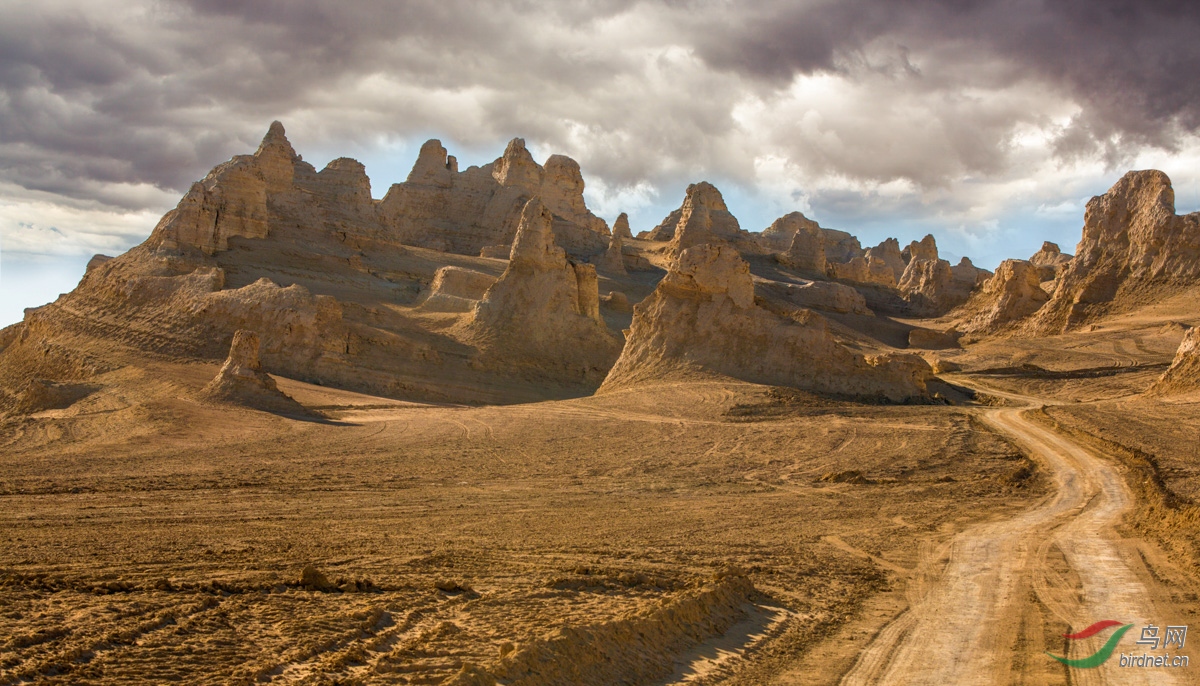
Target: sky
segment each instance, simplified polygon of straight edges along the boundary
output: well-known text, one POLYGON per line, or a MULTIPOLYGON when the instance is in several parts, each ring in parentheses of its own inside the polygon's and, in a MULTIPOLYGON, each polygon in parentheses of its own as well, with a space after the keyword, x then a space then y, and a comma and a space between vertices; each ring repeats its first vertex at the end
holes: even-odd
POLYGON ((523 137, 539 162, 557 152, 581 163, 589 208, 609 221, 628 211, 634 232, 650 229, 680 203, 687 184, 706 179, 719 187, 744 229, 761 230, 786 212, 800 210, 824 226, 851 231, 869 245, 893 235, 904 243, 933 232, 945 256, 968 255, 987 268, 1008 257, 1028 257, 1047 239, 1070 251, 1079 238, 1084 204, 1131 169, 1162 168, 1174 181, 1178 212, 1200 210, 1200 2, 1141 0, 850 0, 722 1, 424 0, 360 2, 349 0, 157 0, 0 0, 0 327, 76 285, 91 254, 118 254, 142 241, 194 180, 235 154, 253 152, 272 120, 282 121, 296 150, 319 168, 335 157, 351 156, 365 163, 377 198, 406 177, 422 141, 438 137, 464 167, 498 158, 509 138, 523 137))

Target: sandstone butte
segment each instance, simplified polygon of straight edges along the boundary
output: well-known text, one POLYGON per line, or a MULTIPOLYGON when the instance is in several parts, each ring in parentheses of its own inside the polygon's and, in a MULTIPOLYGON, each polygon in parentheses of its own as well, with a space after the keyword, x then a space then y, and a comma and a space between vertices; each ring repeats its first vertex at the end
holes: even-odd
POLYGON ((364 167, 353 159, 338 158, 319 171, 297 154, 276 121, 256 151, 221 164, 192 186, 143 243, 118 257, 94 257, 77 288, 0 332, 0 412, 73 403, 95 378, 120 366, 117 356, 96 354, 96 340, 127 354, 223 360, 239 331, 253 332, 260 344, 260 369, 300 380, 412 400, 498 403, 578 396, 677 374, 714 374, 829 393, 906 400, 927 396, 928 365, 897 348, 955 348, 960 334, 1016 336, 1057 333, 1189 288, 1200 274, 1200 217, 1175 215, 1170 181, 1159 171, 1132 172, 1088 205, 1081 242, 1073 258, 1048 243, 1029 261, 1006 261, 994 275, 964 259, 956 266, 941 258, 932 234, 903 248, 894 237, 866 250, 852 234, 823 227, 797 211, 784 215, 760 233, 743 230, 715 186, 702 181, 689 186, 680 206, 650 230, 634 234, 624 213, 609 226, 587 208, 580 165, 559 154, 539 164, 518 137, 492 163, 463 170, 437 139, 424 143, 407 179, 375 200, 364 167), (891 319, 934 318, 928 325, 902 324, 891 319))

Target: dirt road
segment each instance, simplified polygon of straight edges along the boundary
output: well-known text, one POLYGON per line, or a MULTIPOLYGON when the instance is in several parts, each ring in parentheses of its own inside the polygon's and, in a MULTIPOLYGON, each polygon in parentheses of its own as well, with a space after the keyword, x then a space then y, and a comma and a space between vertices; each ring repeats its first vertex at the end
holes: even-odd
MULTIPOLYGON (((969 528, 923 562, 909 594, 910 607, 877 634, 842 681, 846 684, 995 684, 1061 681, 1063 669, 1044 655, 1030 655, 1025 635, 1031 630, 1022 620, 1029 603, 1040 603, 1051 615, 1077 631, 1097 621, 1110 618, 1136 627, 1122 642, 1129 651, 1141 626, 1163 619, 1133 549, 1123 543, 1112 528, 1131 502, 1131 495, 1115 468, 1070 440, 1022 417, 1023 408, 1007 407, 986 412, 985 421, 1029 450, 1051 476, 1057 491, 1044 502, 1017 517, 969 528)), ((1095 669, 1071 669, 1069 684, 1170 684, 1179 683, 1170 670, 1134 670, 1120 668, 1116 657, 1095 669)), ((1108 633, 1073 645, 1069 658, 1087 657, 1100 646, 1108 633)), ((1026 403, 1037 401, 1011 396, 1026 403)))

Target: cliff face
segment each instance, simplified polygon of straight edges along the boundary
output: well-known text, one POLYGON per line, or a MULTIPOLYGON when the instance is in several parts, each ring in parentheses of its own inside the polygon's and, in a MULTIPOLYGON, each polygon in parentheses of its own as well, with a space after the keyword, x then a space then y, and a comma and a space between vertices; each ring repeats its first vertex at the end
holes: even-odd
POLYGON ((881 396, 896 401, 924 395, 930 368, 919 356, 907 355, 862 356, 835 342, 822 317, 806 310, 792 310, 788 317, 757 306, 748 265, 727 245, 702 244, 683 250, 675 265, 649 298, 635 306, 633 323, 623 352, 603 383, 602 391, 694 372, 713 372, 744 380, 848 395, 881 396))
POLYGON ((1030 324, 1030 332, 1043 335, 1060 333, 1098 318, 1195 285, 1200 273, 1200 213, 1179 216, 1175 214, 1173 189, 1168 177, 1160 171, 1130 171, 1103 195, 1092 198, 1087 204, 1082 237, 1075 256, 1060 273, 1050 301, 1039 311, 1030 324))

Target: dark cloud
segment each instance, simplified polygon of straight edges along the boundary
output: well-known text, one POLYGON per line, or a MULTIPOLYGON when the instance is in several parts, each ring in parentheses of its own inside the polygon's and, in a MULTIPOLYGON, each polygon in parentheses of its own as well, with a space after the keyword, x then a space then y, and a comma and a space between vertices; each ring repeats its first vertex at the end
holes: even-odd
POLYGON ((946 187, 965 177, 999 178, 1030 162, 1014 140, 1024 128, 1048 132, 1047 153, 1062 161, 1095 160, 1114 166, 1145 145, 1169 149, 1200 124, 1199 6, 1193 2, 892 0, 708 2, 414 0, 390 3, 335 0, 168 0, 153 2, 83 1, 7 8, 0 29, 0 182, 136 210, 157 195, 104 189, 146 185, 177 192, 230 155, 251 150, 272 118, 312 140, 365 147, 378 140, 437 135, 482 149, 521 134, 542 148, 573 154, 596 184, 615 190, 646 183, 666 189, 706 176, 754 184, 757 159, 773 155, 810 180, 826 176, 867 183, 910 182, 917 188, 946 187), (832 77, 824 89, 799 83, 798 76, 832 77))
POLYGON ((773 7, 759 4, 733 21, 717 13, 695 20, 698 52, 715 67, 782 84, 798 73, 845 71, 880 43, 899 45, 923 56, 931 69, 921 71, 933 89, 993 87, 1019 79, 1045 81, 1079 102, 1085 109, 1064 134, 1059 150, 1068 155, 1100 153, 1110 160, 1143 144, 1171 148, 1180 132, 1200 128, 1200 82, 1191 76, 1200 72, 1200 4, 1184 0, 1150 2, 1135 0, 843 0, 835 2, 781 3, 773 7))

